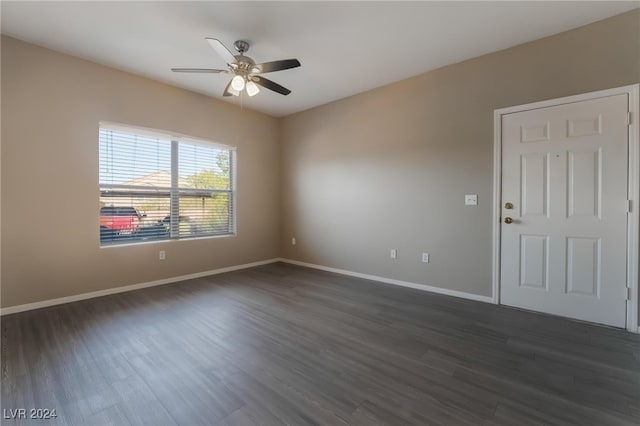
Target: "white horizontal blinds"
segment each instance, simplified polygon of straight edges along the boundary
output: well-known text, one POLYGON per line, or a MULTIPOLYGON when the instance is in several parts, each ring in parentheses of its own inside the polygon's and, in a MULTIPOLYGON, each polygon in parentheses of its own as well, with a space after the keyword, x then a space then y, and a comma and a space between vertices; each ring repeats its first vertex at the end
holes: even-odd
POLYGON ((114 189, 130 190, 136 187, 140 189, 171 189, 171 141, 166 139, 147 137, 134 134, 128 134, 106 129, 100 129, 99 139, 100 149, 100 185, 114 189))
POLYGON ((233 232, 233 174, 230 166, 233 153, 231 149, 216 145, 190 141, 184 141, 147 131, 119 127, 101 127, 99 134, 100 170, 100 239, 102 245, 117 244, 150 240, 197 237, 211 235, 229 234, 233 232))
POLYGON ((101 128, 99 132, 100 228, 100 239, 102 244, 124 243, 153 238, 166 238, 170 236, 164 223, 170 214, 171 184, 171 140, 166 138, 143 135, 132 132, 128 133, 120 129, 101 128))
POLYGON ((179 237, 195 235, 213 235, 233 232, 231 220, 233 213, 231 199, 232 177, 230 165, 232 152, 228 149, 201 143, 181 141, 178 146, 179 229, 179 237))

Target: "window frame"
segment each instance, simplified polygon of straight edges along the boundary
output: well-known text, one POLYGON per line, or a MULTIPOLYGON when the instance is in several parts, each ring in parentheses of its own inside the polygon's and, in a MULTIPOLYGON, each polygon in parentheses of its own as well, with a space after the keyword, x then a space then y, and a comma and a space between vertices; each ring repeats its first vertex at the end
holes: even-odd
MULTIPOLYGON (((157 243, 227 237, 235 237, 237 233, 237 148, 232 146, 173 132, 164 131, 129 125, 100 121, 98 129, 98 147, 100 147, 101 131, 111 131, 123 134, 162 139, 170 141, 171 163, 171 187, 158 187, 150 192, 147 196, 156 196, 161 193, 169 202, 169 219, 168 234, 167 238, 139 239, 128 239, 104 241, 100 238, 100 248, 120 247, 140 244, 157 243), (200 145, 227 151, 229 156, 229 189, 213 189, 179 188, 179 150, 181 144, 200 145), (180 198, 185 198, 183 194, 188 194, 193 197, 209 196, 213 193, 227 194, 228 200, 228 219, 229 225, 226 232, 214 233, 205 233, 193 235, 180 236, 180 198)), ((141 186, 118 184, 102 184, 98 175, 99 202, 103 196, 108 196, 108 190, 121 189, 143 190, 150 188, 141 186)), ((99 154, 98 163, 98 170, 100 175, 101 163, 99 154)), ((134 196, 140 196, 141 192, 137 192, 134 196)))

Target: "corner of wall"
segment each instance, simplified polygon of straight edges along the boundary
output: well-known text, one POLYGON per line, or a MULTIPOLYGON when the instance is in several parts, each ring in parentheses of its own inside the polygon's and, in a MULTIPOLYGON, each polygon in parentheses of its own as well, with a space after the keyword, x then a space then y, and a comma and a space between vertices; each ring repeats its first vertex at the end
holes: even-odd
POLYGON ((284 186, 283 167, 284 161, 283 157, 284 149, 284 121, 287 117, 277 117, 278 157, 278 226, 278 256, 282 258, 284 251, 284 234, 283 236, 284 229, 283 225, 284 221, 283 219, 284 205, 284 186))

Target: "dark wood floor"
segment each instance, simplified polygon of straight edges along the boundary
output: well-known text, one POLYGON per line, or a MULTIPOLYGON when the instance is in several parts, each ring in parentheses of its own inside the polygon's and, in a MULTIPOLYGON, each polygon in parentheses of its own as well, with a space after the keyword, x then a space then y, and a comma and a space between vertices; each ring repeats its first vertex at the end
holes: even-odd
POLYGON ((2 424, 112 424, 249 426, 254 425, 431 425, 549 424, 604 425, 640 424, 640 336, 621 331, 322 272, 284 264, 272 265, 2 317, 2 417, 10 416, 10 409, 27 408, 57 409, 55 421, 3 419, 2 424))

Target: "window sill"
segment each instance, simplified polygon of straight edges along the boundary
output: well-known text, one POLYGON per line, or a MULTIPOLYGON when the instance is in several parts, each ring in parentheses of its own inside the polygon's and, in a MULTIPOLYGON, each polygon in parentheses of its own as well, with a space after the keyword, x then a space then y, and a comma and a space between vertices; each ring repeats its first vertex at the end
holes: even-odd
POLYGON ((220 234, 203 236, 183 238, 168 239, 144 240, 132 242, 120 243, 122 242, 117 242, 102 244, 98 247, 101 249, 120 248, 124 247, 146 245, 164 243, 174 243, 190 241, 195 241, 213 239, 218 239, 236 237, 238 233, 230 233, 226 234, 220 234))

